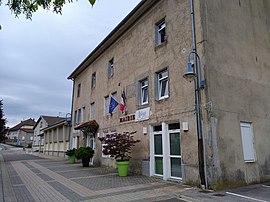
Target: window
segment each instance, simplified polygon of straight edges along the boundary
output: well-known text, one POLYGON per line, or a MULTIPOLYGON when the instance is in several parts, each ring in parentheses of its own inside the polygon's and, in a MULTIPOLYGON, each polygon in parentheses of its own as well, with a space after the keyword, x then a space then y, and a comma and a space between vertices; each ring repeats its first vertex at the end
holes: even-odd
POLYGON ((255 160, 255 154, 254 150, 253 141, 252 127, 251 123, 248 123, 240 122, 241 134, 242 140, 243 154, 245 163, 246 162, 254 162, 255 160))
POLYGON ((43 126, 43 122, 41 120, 40 124, 40 128, 44 127, 43 126))
POLYGON ((92 75, 91 84, 91 88, 95 88, 96 84, 96 73, 93 73, 92 75))
POLYGON ((81 108, 80 110, 79 108, 78 113, 77 123, 80 124, 81 120, 81 108))
POLYGON ((110 105, 109 100, 109 96, 105 96, 107 97, 104 97, 104 104, 105 108, 104 106, 105 112, 104 110, 105 115, 108 115, 109 113, 109 103, 110 105))
POLYGON ((81 85, 82 84, 78 84, 77 93, 77 97, 80 97, 81 85))
POLYGON ((77 123, 77 109, 74 114, 74 125, 78 124, 77 123))
POLYGON ((111 95, 116 101, 117 92, 113 92, 111 95))
POLYGON ((147 78, 145 79, 140 81, 139 84, 139 89, 140 105, 148 104, 148 99, 149 95, 148 88, 148 80, 147 78))
POLYGON ((165 42, 166 40, 166 25, 165 18, 162 20, 158 23, 157 23, 155 28, 156 32, 156 44, 157 46, 165 42))
POLYGON ((169 75, 168 74, 168 70, 166 70, 168 69, 164 70, 156 74, 156 96, 158 100, 165 99, 163 98, 168 98, 169 96, 169 86, 168 79, 169 75))
POLYGON ((109 61, 108 68, 108 77, 111 78, 113 76, 114 72, 114 59, 113 58, 109 61))
POLYGON ((86 108, 84 106, 82 109, 82 122, 85 122, 86 120, 86 108))
POLYGON ((93 120, 94 118, 94 110, 95 112, 94 105, 95 103, 94 102, 90 104, 90 120, 93 120))

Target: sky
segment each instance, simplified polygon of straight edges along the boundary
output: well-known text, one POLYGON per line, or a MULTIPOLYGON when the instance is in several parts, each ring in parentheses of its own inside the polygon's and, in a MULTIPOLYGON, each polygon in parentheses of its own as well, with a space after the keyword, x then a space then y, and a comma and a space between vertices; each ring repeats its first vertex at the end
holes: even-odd
POLYGON ((31 118, 38 119, 40 115, 59 116, 65 117, 71 110, 72 81, 66 79, 72 72, 87 56, 141 0, 97 0, 93 8, 87 0, 80 0, 64 6, 62 15, 56 14, 51 11, 41 9, 37 12, 33 14, 32 20, 27 20, 24 15, 20 15, 18 19, 11 13, 7 6, 4 6, 5 0, 0 8, 0 24, 2 28, 0 31, 0 97, 3 101, 4 116, 7 120, 7 126, 12 127, 24 120, 31 118))

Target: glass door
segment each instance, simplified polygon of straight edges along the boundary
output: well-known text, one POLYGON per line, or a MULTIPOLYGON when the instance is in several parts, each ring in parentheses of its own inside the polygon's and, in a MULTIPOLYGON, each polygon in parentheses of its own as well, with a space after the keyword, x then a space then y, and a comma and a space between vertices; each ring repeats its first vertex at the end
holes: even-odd
POLYGON ((154 152, 155 170, 155 175, 163 175, 163 154, 162 137, 162 129, 161 125, 154 127, 154 152))
POLYGON ((182 178, 181 161, 181 155, 180 138, 180 132, 171 132, 169 133, 170 151, 170 174, 172 178, 182 178))

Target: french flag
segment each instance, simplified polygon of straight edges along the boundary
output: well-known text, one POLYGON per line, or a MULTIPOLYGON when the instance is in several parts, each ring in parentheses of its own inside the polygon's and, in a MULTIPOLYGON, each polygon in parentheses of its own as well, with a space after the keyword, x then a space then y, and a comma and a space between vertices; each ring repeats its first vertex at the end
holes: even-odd
POLYGON ((120 110, 122 113, 123 115, 126 111, 126 100, 125 91, 122 91, 121 95, 121 99, 120 106, 119 105, 120 110))

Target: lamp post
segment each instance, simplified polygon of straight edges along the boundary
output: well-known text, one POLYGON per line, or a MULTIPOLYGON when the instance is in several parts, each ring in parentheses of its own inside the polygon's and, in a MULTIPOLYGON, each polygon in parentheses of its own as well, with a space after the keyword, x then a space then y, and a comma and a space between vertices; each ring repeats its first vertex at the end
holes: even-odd
POLYGON ((199 171, 201 183, 203 186, 204 184, 206 189, 208 187, 206 174, 205 153, 204 137, 203 136, 201 121, 201 111, 200 107, 201 103, 200 94, 200 90, 203 90, 205 86, 202 77, 200 62, 200 58, 198 54, 195 50, 193 50, 189 52, 188 57, 188 71, 182 76, 190 82, 194 81, 195 89, 195 104, 196 120, 197 128, 198 148, 198 149, 199 171), (194 57, 194 63, 192 64, 190 60, 190 58, 193 53, 194 57))

